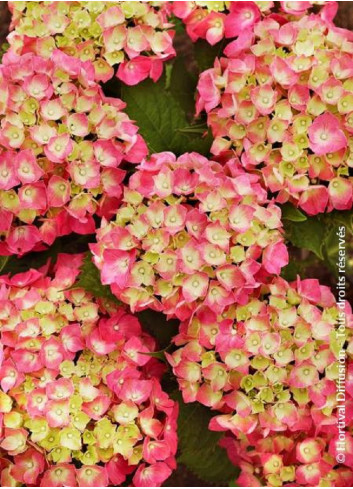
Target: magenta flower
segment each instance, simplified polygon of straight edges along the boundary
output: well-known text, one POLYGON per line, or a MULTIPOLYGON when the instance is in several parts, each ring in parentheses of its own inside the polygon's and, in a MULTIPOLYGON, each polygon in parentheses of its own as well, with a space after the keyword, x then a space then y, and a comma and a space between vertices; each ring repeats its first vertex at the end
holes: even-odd
POLYGON ((1 126, 0 143, 3 157, 0 166, 0 202, 3 215, 2 224, 5 239, 0 243, 0 255, 23 254, 34 249, 40 249, 41 244, 50 245, 56 237, 74 232, 84 234, 93 232, 95 227, 92 215, 96 213, 108 217, 118 208, 121 198, 121 184, 126 172, 118 167, 124 162, 136 163, 147 154, 147 148, 136 127, 122 111, 124 104, 120 100, 105 97, 100 87, 94 81, 94 73, 87 63, 55 50, 49 59, 43 59, 28 53, 20 57, 8 52, 4 58, 0 76, 7 84, 6 103, 0 115, 1 126))
POLYGON ((153 81, 157 81, 160 77, 162 73, 163 69, 163 64, 161 59, 143 56, 134 57, 134 58, 119 65, 117 73, 117 77, 121 80, 128 85, 135 85, 147 78, 152 78, 153 81))
POLYGON ((100 270, 103 283, 111 285, 113 293, 135 311, 150 307, 183 320, 191 316, 200 305, 204 304, 221 314, 227 306, 235 302, 242 303, 252 291, 260 286, 269 274, 278 273, 288 262, 288 253, 283 241, 279 208, 267 200, 256 176, 245 173, 234 159, 224 167, 195 153, 187 154, 177 158, 171 152, 152 155, 151 160, 143 160, 138 170, 130 177, 129 186, 124 189, 123 204, 117 212, 116 220, 109 223, 104 222, 97 234, 97 244, 91 245, 95 263, 100 270))
POLYGON ((320 155, 329 153, 333 153, 342 149, 346 149, 348 142, 344 133, 340 128, 338 119, 333 115, 329 113, 325 113, 318 116, 308 129, 310 145, 310 149, 316 154, 320 155))
MULTIPOLYGON (((184 22, 188 34, 192 41, 196 41, 201 38, 207 40, 209 44, 213 45, 225 38, 238 38, 228 45, 230 50, 238 49, 238 45, 243 43, 243 39, 252 33, 257 23, 267 16, 272 15, 280 20, 283 24, 289 20, 299 18, 304 15, 318 5, 314 2, 309 1, 301 2, 280 2, 280 13, 275 10, 275 2, 269 1, 243 1, 221 2, 183 1, 166 2, 167 11, 169 11, 184 22)), ((322 10, 322 15, 331 21, 337 11, 331 11, 332 7, 326 6, 322 10)), ((331 2, 329 3, 335 4, 338 2, 331 2)))
MULTIPOLYGON (((179 334, 173 339, 177 350, 166 355, 176 377, 185 402, 198 402, 220 412, 212 418, 209 426, 210 430, 231 432, 239 441, 245 436, 261 440, 265 443, 269 436, 285 435, 299 437, 303 432, 313 433, 313 437, 330 435, 330 439, 336 434, 335 425, 337 418, 336 380, 338 375, 336 332, 339 322, 339 312, 333 295, 327 287, 320 285, 318 281, 306 279, 291 284, 276 276, 269 284, 263 286, 240 304, 229 303, 219 315, 213 303, 198 308, 191 318, 181 323, 179 334)), ((310 442, 308 446, 303 443, 298 449, 297 460, 305 464, 316 463, 320 446, 310 442), (308 460, 304 462, 304 455, 309 454, 308 460)), ((346 303, 347 325, 351 324, 352 316, 351 307, 346 303)), ((352 342, 351 327, 346 330, 346 341, 352 342)), ((349 353, 348 364, 353 362, 349 353)))
POLYGON ((172 470, 166 463, 162 462, 157 462, 153 465, 148 467, 141 465, 134 476, 133 482, 136 487, 151 487, 160 486, 171 474, 172 470))
MULTIPOLYGON (((8 2, 12 14, 11 31, 8 37, 11 52, 20 55, 29 52, 47 59, 51 57, 54 50, 59 49, 64 53, 92 66, 94 80, 106 82, 114 76, 114 67, 118 65, 117 77, 128 85, 134 85, 149 77, 157 81, 162 73, 164 62, 176 55, 173 45, 174 30, 171 29, 172 25, 167 19, 168 7, 140 2, 134 2, 128 5, 123 2, 111 2, 107 5, 95 3, 91 4, 79 3, 78 8, 70 2, 48 5, 41 1, 34 5, 20 5, 15 2, 8 2)), ((35 82, 29 83, 29 89, 36 90, 35 96, 39 100, 46 90, 52 90, 44 74, 36 77, 35 82)))
POLYGON ((105 300, 97 300, 75 284, 82 261, 82 255, 60 255, 54 270, 31 271, 11 277, 0 276, 0 300, 4 314, 0 314, 0 344, 4 348, 0 368, 0 409, 2 428, 0 438, 2 461, 0 470, 2 485, 12 484, 64 487, 102 487, 126 481, 133 485, 145 482, 159 487, 175 468, 175 455, 177 447, 176 421, 178 412, 177 406, 161 388, 160 378, 165 368, 149 354, 157 348, 154 339, 142 331, 139 321, 124 308, 105 300))
MULTIPOLYGON (((319 14, 307 16, 302 13, 310 6, 310 2, 298 2, 297 6, 290 2, 281 2, 282 13, 264 16, 248 15, 248 19, 257 18, 251 32, 243 29, 238 38, 226 47, 222 58, 215 60, 214 67, 200 74, 198 86, 197 112, 206 111, 214 137, 211 152, 220 159, 237 157, 248 172, 261 172, 264 186, 274 195, 279 203, 291 201, 311 215, 335 209, 346 210, 352 207, 352 178, 349 173, 351 157, 349 144, 351 129, 352 96, 349 81, 352 75, 349 63, 350 57, 349 49, 341 48, 352 41, 349 31, 336 28, 332 22, 334 10, 328 3, 319 14)), ((248 2, 239 2, 241 11, 246 11, 248 2)), ((233 18, 231 12, 226 19, 233 18)))
POLYGON ((43 475, 40 485, 43 487, 77 487, 76 470, 74 466, 68 463, 61 463, 47 469, 43 475))
MULTIPOLYGON (((348 461, 337 467, 334 455, 331 450, 331 445, 335 443, 335 437, 331 434, 323 431, 319 436, 312 431, 301 433, 287 432, 263 439, 258 432, 238 440, 232 435, 228 435, 221 440, 220 444, 225 448, 232 463, 240 468, 240 474, 236 481, 237 485, 244 487, 285 487, 289 486, 316 487, 327 484, 331 487, 349 487, 353 480, 353 473, 348 461), (248 445, 252 445, 252 450, 247 450, 248 445)), ((351 440, 351 436, 347 432, 347 440, 351 440)))

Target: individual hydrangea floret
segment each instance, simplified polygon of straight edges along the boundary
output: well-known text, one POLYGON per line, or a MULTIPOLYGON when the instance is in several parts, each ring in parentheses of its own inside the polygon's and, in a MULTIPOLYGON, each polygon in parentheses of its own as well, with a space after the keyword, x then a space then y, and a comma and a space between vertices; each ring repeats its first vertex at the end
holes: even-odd
POLYGON ((156 81, 161 76, 164 62, 174 56, 173 40, 174 34, 163 7, 164 2, 88 2, 68 1, 52 2, 41 1, 37 2, 8 2, 12 13, 11 32, 8 38, 11 51, 18 54, 31 52, 48 59, 56 48, 69 55, 93 64, 95 80, 106 82, 114 76, 114 67, 118 66, 117 77, 128 85, 134 85, 149 77, 156 81))
POLYGON ((336 457, 338 453, 336 447, 338 436, 329 432, 323 432, 318 436, 314 430, 297 433, 286 432, 264 438, 256 432, 250 435, 243 436, 238 440, 232 435, 228 435, 220 441, 220 445, 225 448, 232 463, 240 468, 240 474, 236 481, 238 487, 286 487, 290 486, 311 487, 351 487, 353 482, 353 441, 352 426, 346 434, 345 461, 338 467, 336 457))
POLYGON ((48 60, 31 54, 20 56, 5 54, 0 71, 0 255, 22 254, 37 248, 42 244, 51 245, 56 237, 73 232, 88 234, 94 232, 95 226, 93 214, 108 216, 119 207, 121 195, 121 183, 126 173, 118 166, 123 162, 138 163, 147 153, 146 143, 137 132, 137 128, 123 111, 125 105, 121 100, 106 97, 99 85, 94 82, 94 73, 90 64, 68 56, 57 49, 48 60))
MULTIPOLYGON (((336 408, 338 403, 336 382, 339 375, 339 361, 343 348, 347 349, 348 365, 353 366, 353 318, 349 304, 345 304, 346 310, 338 309, 330 289, 313 279, 299 280, 291 284, 280 278, 274 278, 270 285, 264 285, 260 294, 254 295, 243 305, 231 305, 220 317, 210 308, 202 308, 188 321, 182 323, 179 334, 173 339, 178 349, 167 356, 179 383, 185 403, 197 401, 223 413, 215 416, 210 423, 211 430, 232 432, 236 437, 257 431, 261 437, 289 432, 300 433, 314 432, 318 435, 322 432, 337 434, 338 413, 336 408), (346 330, 342 331, 342 315, 346 315, 346 330)), ((347 389, 347 403, 352 406, 353 391, 351 380, 347 389)))
POLYGON ((225 48, 223 57, 215 61, 214 67, 202 73, 198 85, 197 112, 204 110, 208 113, 208 122, 215 138, 211 151, 216 155, 225 154, 237 154, 242 164, 248 171, 261 172, 266 188, 277 196, 277 200, 282 203, 290 200, 311 215, 335 209, 344 210, 352 208, 353 180, 351 174, 353 163, 351 148, 353 127, 352 42, 352 32, 334 27, 325 15, 304 16, 299 20, 283 23, 271 16, 257 23, 253 30, 247 30, 225 48))
POLYGON ((59 255, 54 273, 47 274, 47 267, 39 271, 34 270, 11 277, 0 276, 0 341, 2 353, 0 368, 0 424, 1 482, 2 487, 23 486, 90 487, 120 486, 124 482, 134 486, 160 486, 169 476, 175 466, 177 405, 161 388, 160 379, 165 370, 163 365, 149 354, 157 348, 154 339, 142 331, 139 321, 123 307, 105 300, 95 300, 91 295, 75 285, 83 255, 59 255))
MULTIPOLYGON (((252 30, 257 23, 265 17, 272 17, 279 20, 282 23, 299 18, 312 10, 316 10, 322 6, 325 2, 309 1, 283 1, 279 2, 267 1, 180 1, 176 2, 169 2, 169 8, 174 15, 182 20, 186 26, 186 30, 192 41, 196 41, 199 39, 205 39, 209 44, 214 45, 223 39, 227 39, 241 37, 244 31, 252 30)), ((324 12, 330 11, 330 18, 335 15, 337 8, 337 2, 326 2, 330 4, 323 9, 324 12)))
POLYGON ((101 271, 101 279, 104 284, 110 284, 113 292, 121 300, 130 305, 133 311, 149 307, 161 311, 170 316, 187 319, 202 303, 221 314, 229 304, 245 302, 253 289, 257 289, 270 274, 278 273, 288 261, 288 252, 283 240, 280 209, 267 199, 266 193, 259 184, 257 176, 248 174, 231 160, 223 166, 196 153, 185 154, 177 158, 171 152, 153 154, 150 159, 143 161, 136 172, 130 177, 129 186, 125 188, 122 206, 118 210, 115 221, 103 222, 97 234, 97 244, 91 244, 95 264, 101 271))

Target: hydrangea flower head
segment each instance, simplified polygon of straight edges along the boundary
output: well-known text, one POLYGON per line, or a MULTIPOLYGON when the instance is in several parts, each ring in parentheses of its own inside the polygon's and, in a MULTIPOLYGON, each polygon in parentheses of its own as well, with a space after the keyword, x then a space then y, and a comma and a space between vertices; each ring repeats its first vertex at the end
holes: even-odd
MULTIPOLYGON (((324 2, 308 1, 302 2, 280 1, 282 2, 264 1, 180 1, 176 2, 169 2, 170 6, 169 8, 174 15, 182 20, 186 26, 186 30, 191 40, 195 42, 199 39, 205 39, 209 44, 213 45, 219 42, 223 39, 239 38, 238 44, 242 42, 244 32, 248 32, 254 29, 257 23, 264 18, 271 16, 278 19, 282 22, 299 18, 312 10, 320 8, 324 2), (276 4, 281 4, 279 8, 276 4)), ((323 7, 323 11, 330 19, 334 17, 337 9, 337 2, 328 2, 330 6, 323 7)))
POLYGON ((335 209, 342 210, 351 208, 353 199, 351 142, 352 104, 353 90, 351 80, 352 36, 349 31, 334 27, 328 16, 322 15, 304 16, 298 20, 281 23, 277 18, 270 16, 258 22, 252 31, 246 31, 224 49, 224 57, 216 60, 213 68, 202 73, 199 81, 197 111, 205 110, 215 138, 212 148, 213 154, 237 154, 247 171, 261 172, 267 189, 276 195, 279 202, 291 201, 311 215, 335 209))
POLYGON ((160 379, 165 367, 149 355, 156 347, 155 340, 142 331, 139 321, 122 307, 104 300, 96 300, 81 288, 75 288, 75 282, 82 260, 82 255, 59 255, 54 274, 32 270, 12 277, 0 276, 1 291, 0 340, 4 351, 0 369, 1 457, 1 481, 3 486, 12 485, 103 487, 110 485, 121 485, 126 479, 132 486, 141 486, 147 479, 153 487, 161 485, 175 467, 177 405, 161 390, 160 379))
POLYGON ((97 234, 97 244, 91 245, 95 263, 101 271, 102 283, 111 285, 112 291, 134 310, 151 307, 182 319, 189 317, 202 303, 221 314, 229 304, 244 301, 252 290, 258 287, 269 274, 278 273, 288 260, 288 253, 283 241, 279 208, 267 200, 266 193, 261 187, 257 176, 247 174, 233 162, 224 167, 195 153, 185 154, 177 158, 171 153, 154 154, 150 159, 142 162, 138 169, 130 178, 129 185, 124 191, 123 204, 118 211, 114 222, 104 223, 97 234))
MULTIPOLYGON (((220 316, 210 308, 200 308, 191 319, 182 323, 179 334, 173 339, 177 347, 174 353, 167 355, 178 381, 185 402, 199 402, 223 413, 212 418, 209 426, 211 430, 231 432, 237 438, 255 433, 265 439, 270 435, 293 433, 313 433, 313 437, 325 433, 337 435, 338 414, 337 410, 336 383, 339 373, 339 354, 347 340, 348 364, 352 365, 353 321, 350 305, 346 303, 346 334, 337 335, 342 311, 337 308, 334 297, 329 288, 312 279, 298 280, 291 284, 280 278, 274 278, 271 283, 263 286, 260 294, 253 294, 244 305, 231 305, 220 316)), ((352 406, 351 391, 347 396, 347 405, 352 406)))
POLYGON ((56 48, 69 55, 93 64, 95 80, 106 82, 114 76, 114 67, 118 66, 117 77, 129 85, 134 85, 149 77, 156 81, 162 74, 163 62, 176 55, 172 44, 174 33, 168 20, 162 2, 76 2, 61 1, 52 3, 44 2, 8 2, 12 13, 11 33, 8 37, 11 51, 18 54, 31 52, 45 58, 50 58, 56 48))
POLYGON ((337 468, 336 456, 338 452, 334 448, 338 438, 331 433, 323 432, 318 435, 313 431, 294 434, 290 432, 282 433, 263 438, 257 433, 243 436, 238 439, 232 435, 228 435, 219 442, 226 449, 230 459, 240 470, 240 474, 236 482, 239 487, 285 487, 289 486, 312 487, 328 486, 333 487, 350 487, 353 481, 353 473, 351 463, 353 451, 351 427, 346 434, 346 460, 337 468))
POLYGON ((0 70, 0 82, 3 102, 0 106, 0 217, 0 254, 23 254, 43 244, 51 245, 55 237, 73 232, 86 234, 94 232, 95 227, 92 215, 96 213, 107 216, 118 207, 121 196, 121 185, 125 172, 118 167, 123 161, 137 163, 147 152, 146 144, 137 132, 137 128, 123 111, 125 105, 121 100, 105 97, 101 89, 94 81, 94 74, 90 64, 68 56, 57 49, 48 60, 29 53, 22 56, 5 54, 0 70))

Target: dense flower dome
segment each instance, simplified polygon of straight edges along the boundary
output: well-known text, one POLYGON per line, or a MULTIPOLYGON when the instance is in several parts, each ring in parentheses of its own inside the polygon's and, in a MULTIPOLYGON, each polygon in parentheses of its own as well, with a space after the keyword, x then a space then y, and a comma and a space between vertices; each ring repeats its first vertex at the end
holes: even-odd
POLYGON ((322 432, 318 435, 315 430, 295 433, 287 432, 264 438, 256 433, 244 436, 239 440, 230 434, 221 440, 221 445, 227 450, 230 460, 241 470, 236 482, 238 487, 258 487, 262 486, 273 487, 291 486, 310 487, 351 487, 353 482, 353 448, 352 425, 346 433, 345 460, 338 465, 336 457, 340 453, 335 446, 338 440, 337 435, 327 432, 322 432))
POLYGON ((174 56, 173 40, 174 34, 163 7, 164 2, 89 2, 68 1, 52 2, 41 1, 37 2, 8 2, 12 15, 11 27, 13 31, 8 37, 11 51, 19 55, 30 52, 48 59, 57 48, 69 55, 93 63, 96 81, 107 81, 114 76, 114 67, 118 66, 117 77, 129 85, 135 85, 149 76, 155 81, 161 76, 164 62, 174 56))
POLYGON ((280 209, 268 200, 255 175, 247 174, 233 162, 228 162, 226 168, 195 153, 185 154, 177 158, 170 152, 154 154, 149 160, 143 161, 135 173, 131 176, 115 220, 104 222, 97 234, 97 244, 91 245, 95 263, 100 270, 102 283, 111 285, 113 293, 134 310, 150 307, 180 319, 187 319, 202 303, 221 314, 229 304, 246 302, 248 295, 271 274, 278 273, 288 261, 288 253, 283 240, 280 209))
POLYGON ((2 486, 96 486, 121 485, 126 479, 134 486, 160 486, 171 473, 175 465, 177 405, 162 390, 159 379, 164 371, 163 365, 149 355, 156 347, 154 339, 142 331, 139 321, 124 308, 105 300, 96 300, 81 288, 75 288, 75 282, 82 260, 82 255, 59 255, 54 273, 47 274, 47 267, 39 271, 33 270, 12 277, 0 276, 0 338, 1 350, 0 375, 0 408, 2 428, 0 438, 0 465, 2 486))
POLYGON ((312 11, 322 9, 322 11, 332 19, 336 13, 337 7, 337 2, 305 1, 286 1, 276 2, 259 0, 261 1, 185 1, 169 2, 169 8, 172 13, 183 21, 186 27, 186 31, 194 43, 199 39, 205 39, 209 44, 213 45, 224 39, 234 38, 242 35, 246 30, 253 29, 258 22, 265 17, 272 17, 282 22, 293 20, 306 14, 312 11))
MULTIPOLYGON (((232 305, 220 316, 209 308, 202 308, 188 321, 182 323, 179 334, 175 338, 176 351, 167 356, 179 383, 185 402, 199 402, 223 413, 215 416, 210 423, 211 430, 232 432, 237 438, 256 432, 263 437, 288 432, 327 432, 337 435, 337 382, 342 383, 340 367, 342 360, 342 351, 348 355, 349 372, 353 366, 353 318, 349 304, 344 302, 345 310, 336 306, 335 299, 329 288, 321 285, 314 279, 298 280, 291 284, 278 277, 273 279, 271 284, 263 286, 261 293, 249 298, 246 304, 238 306, 232 305)), ((353 386, 351 374, 348 374, 346 386, 347 392, 347 410, 352 410, 353 386)))
POLYGON ((94 74, 91 65, 71 57, 56 50, 48 60, 31 54, 20 56, 6 54, 0 67, 1 104, 0 109, 0 255, 24 254, 42 244, 50 245, 56 237, 73 232, 86 234, 94 232, 95 226, 92 215, 96 213, 107 216, 119 206, 121 194, 121 185, 125 172, 118 167, 123 162, 139 162, 147 153, 146 144, 137 132, 137 128, 123 111, 125 105, 121 100, 106 97, 99 86, 94 81, 94 74))
POLYGON ((197 112, 205 110, 215 138, 212 148, 213 154, 235 153, 248 171, 260 172, 268 190, 277 196, 279 202, 293 201, 310 215, 335 209, 343 210, 352 208, 352 155, 351 151, 353 119, 352 54, 352 32, 336 28, 325 16, 309 15, 294 21, 282 23, 277 19, 269 17, 256 24, 252 30, 246 30, 224 49, 224 57, 215 60, 214 67, 202 73, 198 85, 197 112))

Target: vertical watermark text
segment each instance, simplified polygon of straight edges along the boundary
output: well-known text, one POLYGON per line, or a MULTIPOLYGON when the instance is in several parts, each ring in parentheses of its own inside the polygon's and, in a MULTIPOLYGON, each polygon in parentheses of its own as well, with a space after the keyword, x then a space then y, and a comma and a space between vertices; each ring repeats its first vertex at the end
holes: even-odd
MULTIPOLYGON (((337 421, 337 427, 338 435, 336 443, 336 461, 341 464, 345 462, 346 438, 346 391, 345 387, 346 371, 346 353, 344 348, 341 348, 338 353, 338 376, 336 382, 337 421)), ((346 315, 345 311, 346 291, 346 230, 345 226, 339 226, 337 231, 338 245, 338 251, 337 266, 338 278, 336 288, 337 289, 336 296, 338 311, 338 323, 336 331, 336 336, 339 344, 344 342, 346 335, 346 315)))

